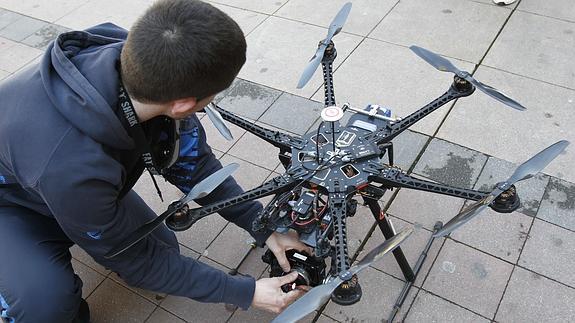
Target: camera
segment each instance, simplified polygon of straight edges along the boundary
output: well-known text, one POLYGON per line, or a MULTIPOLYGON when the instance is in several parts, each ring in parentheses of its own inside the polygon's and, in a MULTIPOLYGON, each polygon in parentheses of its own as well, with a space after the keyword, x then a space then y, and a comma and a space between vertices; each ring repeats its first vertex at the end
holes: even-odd
MULTIPOLYGON (((314 287, 321 284, 326 275, 326 264, 322 258, 313 256, 306 253, 295 250, 287 250, 286 254, 291 270, 290 272, 296 271, 298 273, 298 277, 295 282, 281 286, 284 292, 288 292, 295 289, 296 286, 307 286, 314 287)), ((262 260, 266 263, 270 265, 270 277, 278 277, 287 275, 280 266, 274 254, 268 249, 262 257, 262 260)))

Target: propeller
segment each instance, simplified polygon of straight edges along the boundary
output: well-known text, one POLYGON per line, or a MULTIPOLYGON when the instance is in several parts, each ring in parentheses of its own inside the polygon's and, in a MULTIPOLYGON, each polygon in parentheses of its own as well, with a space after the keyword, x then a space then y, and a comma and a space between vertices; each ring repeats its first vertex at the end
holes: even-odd
POLYGON ((175 213, 185 205, 195 199, 204 197, 209 194, 223 182, 227 178, 237 170, 240 165, 236 163, 232 163, 215 172, 197 184, 182 198, 169 206, 167 210, 153 220, 145 224, 131 233, 128 237, 107 253, 104 257, 109 259, 114 257, 128 249, 147 236, 157 228, 164 221, 170 216, 175 213))
POLYGON ((415 227, 411 226, 401 231, 372 250, 359 262, 348 270, 333 278, 328 282, 313 288, 283 311, 280 315, 275 318, 272 323, 294 322, 303 318, 314 311, 329 300, 333 291, 342 283, 352 278, 352 276, 358 273, 362 270, 368 267, 373 263, 381 258, 386 254, 392 251, 397 247, 408 237, 413 233, 415 227))
POLYGON ((487 196, 471 205, 453 218, 441 228, 438 232, 434 234, 434 237, 441 237, 450 233, 476 216, 486 208, 502 193, 510 188, 514 184, 519 181, 527 179, 532 177, 542 170, 554 159, 569 145, 568 141, 562 140, 546 148, 519 166, 511 176, 510 178, 503 182, 498 183, 493 191, 487 196))
POLYGON ((310 60, 301 77, 296 88, 300 89, 304 87, 311 78, 322 60, 324 55, 325 50, 330 43, 333 36, 337 35, 341 30, 348 16, 352 6, 352 2, 348 2, 342 7, 336 16, 332 21, 329 27, 327 35, 325 39, 320 43, 316 52, 310 60))
POLYGON ((416 46, 410 46, 410 48, 415 54, 440 71, 449 72, 453 73, 471 83, 477 88, 493 98, 513 108, 522 111, 527 109, 516 101, 507 96, 500 91, 473 78, 470 73, 460 70, 456 67, 448 60, 441 56, 426 49, 416 46))
POLYGON ((221 115, 217 110, 215 105, 212 101, 203 109, 209 118, 216 128, 225 139, 229 141, 233 140, 232 134, 230 130, 226 125, 221 115))

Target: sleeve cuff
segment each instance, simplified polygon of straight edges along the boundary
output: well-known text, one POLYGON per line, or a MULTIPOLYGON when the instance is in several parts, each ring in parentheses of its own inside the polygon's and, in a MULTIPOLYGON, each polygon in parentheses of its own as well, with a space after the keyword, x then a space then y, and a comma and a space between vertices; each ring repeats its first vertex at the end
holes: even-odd
POLYGON ((226 283, 226 289, 222 300, 224 303, 233 304, 238 306, 244 310, 248 309, 252 303, 255 291, 255 280, 253 277, 238 275, 234 276, 228 275, 228 279, 226 283))

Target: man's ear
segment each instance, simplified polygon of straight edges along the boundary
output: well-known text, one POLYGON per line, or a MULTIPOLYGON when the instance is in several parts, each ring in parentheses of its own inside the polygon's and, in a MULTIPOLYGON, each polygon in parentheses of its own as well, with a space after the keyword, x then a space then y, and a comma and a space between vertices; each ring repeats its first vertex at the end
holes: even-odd
POLYGON ((197 98, 193 97, 188 98, 179 99, 172 102, 170 106, 170 111, 171 117, 180 118, 188 116, 193 111, 196 106, 198 102, 197 98))

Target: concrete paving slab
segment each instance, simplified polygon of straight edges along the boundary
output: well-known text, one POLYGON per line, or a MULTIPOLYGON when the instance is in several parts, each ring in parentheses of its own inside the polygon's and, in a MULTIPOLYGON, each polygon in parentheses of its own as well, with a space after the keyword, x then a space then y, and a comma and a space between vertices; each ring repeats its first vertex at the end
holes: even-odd
MULTIPOLYGON (((256 322, 271 322, 277 315, 263 310, 254 308, 251 308, 246 311, 240 309, 236 310, 233 316, 228 322, 231 323, 256 322)), ((312 322, 316 314, 316 312, 310 314, 298 321, 302 323, 307 322, 312 322)))
POLYGON ((533 218, 517 212, 508 213, 506 214, 498 213, 487 207, 487 209, 467 223, 451 233, 450 237, 453 239, 510 262, 516 264, 522 249, 532 222, 533 218))
POLYGON ((575 90, 575 66, 571 65, 573 49, 575 45, 575 27, 574 23, 532 14, 520 11, 516 11, 509 20, 503 31, 495 41, 484 61, 483 64, 521 75, 529 77, 570 88, 575 90))
POLYGON ((72 266, 75 274, 79 276, 83 283, 82 290, 82 297, 85 299, 103 282, 106 277, 93 269, 74 259, 72 259, 72 266))
POLYGON ((11 24, 16 21, 22 17, 23 16, 13 11, 5 10, 0 8, 0 30, 11 24))
POLYGON ((511 278, 495 319, 498 322, 571 322, 575 316, 575 307, 572 306, 575 301, 575 290, 555 282, 537 274, 526 270, 516 266, 511 278))
POLYGON ((270 174, 272 172, 269 170, 264 168, 239 159, 228 154, 226 154, 220 159, 223 165, 227 165, 233 163, 238 163, 240 167, 233 177, 244 190, 249 190, 261 185, 270 174))
POLYGON ((441 251, 423 286, 427 290, 441 297, 488 318, 493 317, 512 271, 513 266, 498 259, 448 239, 441 251))
MULTIPOLYGON (((322 0, 316 1, 290 0, 274 15, 328 28, 332 20, 343 6, 349 0, 322 0)), ((352 2, 352 7, 349 15, 342 30, 346 32, 364 36, 368 34, 399 1, 397 0, 357 0, 352 2)))
POLYGON ((136 294, 110 279, 106 279, 97 290, 92 293, 87 299, 90 309, 90 320, 94 322, 143 322, 148 318, 155 309, 155 305, 144 298, 136 294), (114 298, 109 296, 114 294, 114 298))
MULTIPOLYGON (((403 253, 413 269, 420 255, 431 236, 431 232, 424 229, 420 229, 415 231, 401 246, 403 253)), ((415 286, 421 286, 443 244, 444 238, 435 239, 415 282, 415 286)), ((372 267, 389 274, 405 282, 405 278, 393 254, 389 253, 379 261, 372 265, 372 267)), ((359 260, 367 253, 385 240, 383 235, 378 226, 374 231, 358 257, 359 260)), ((411 224, 395 217, 389 217, 397 233, 411 224)))
POLYGON ((6 71, 0 70, 0 81, 6 78, 10 75, 11 75, 11 73, 6 71))
POLYGON ((575 276, 572 274, 575 269, 575 259, 572 254, 575 249, 575 236, 573 232, 551 224, 536 219, 530 232, 529 237, 519 260, 518 264, 536 272, 575 288, 575 276))
POLYGON ((219 132, 215 127, 211 121, 207 117, 201 119, 201 124, 203 125, 207 139, 207 143, 211 148, 216 149, 224 153, 228 151, 246 131, 241 128, 230 123, 226 122, 227 127, 229 128, 232 134, 233 138, 231 141, 226 140, 219 132))
POLYGON ((155 322, 170 323, 185 323, 185 321, 179 318, 173 314, 159 307, 157 307, 150 317, 145 321, 147 322, 151 322, 151 323, 155 322))
POLYGON ((200 220, 189 229, 184 231, 176 232, 177 240, 183 245, 199 253, 203 253, 226 226, 229 223, 223 218, 217 214, 213 214, 200 220))
POLYGON ((65 14, 60 15, 57 20, 48 20, 72 29, 81 30, 97 25, 104 22, 111 22, 124 28, 129 28, 135 21, 148 7, 154 1, 150 0, 126 0, 122 1, 108 0, 91 0, 84 3, 65 14))
MULTIPOLYGON (((408 130, 406 130, 393 140, 394 160, 394 164, 406 171, 413 165, 413 163, 429 139, 429 137, 420 133, 408 130)), ((388 161, 389 163, 388 156, 384 156, 383 159, 387 165, 388 161)))
MULTIPOLYGON (((188 298, 169 295, 160 305, 162 308, 172 313, 188 322, 225 322, 231 317, 232 313, 225 308, 224 304, 206 303, 198 302, 188 298)), ((217 269, 218 269, 228 273, 229 269, 210 260, 202 256, 201 261, 217 269)))
MULTIPOLYGON (((369 267, 359 274, 359 279, 362 289, 363 295, 361 300, 356 304, 349 306, 340 306, 330 301, 325 309, 323 313, 329 317, 341 322, 379 322, 384 321, 388 318, 397 297, 400 293, 403 286, 403 282, 395 278, 369 267)), ((413 288, 407 298, 406 303, 409 304, 415 296, 416 288, 413 288)))
POLYGON ((268 17, 267 15, 248 10, 241 9, 213 2, 211 2, 212 5, 229 15, 232 19, 236 21, 242 30, 244 35, 248 35, 252 31, 261 23, 268 17))
POLYGON ((486 323, 491 321, 474 313, 451 302, 447 301, 428 292, 421 290, 417 296, 413 304, 406 317, 404 322, 408 323, 413 322, 469 322, 486 323))
POLYGON ((227 92, 225 96, 218 102, 218 106, 233 113, 252 120, 257 120, 278 98, 283 92, 274 89, 240 79, 237 79, 227 92))
POLYGON ((111 271, 99 264, 89 255, 82 249, 77 245, 75 245, 69 249, 73 257, 73 258, 93 269, 99 273, 105 276, 107 276, 110 272, 111 271))
POLYGON ((0 30, 0 36, 11 40, 19 42, 31 35, 37 31, 47 26, 48 24, 47 22, 25 16, 20 16, 19 18, 10 24, 0 30))
POLYGON ((42 51, 10 40, 2 37, 0 37, 0 69, 11 73, 15 72, 37 57, 41 55, 42 51))
POLYGON ((469 149, 443 140, 433 139, 417 163, 414 172, 425 176, 435 181, 462 188, 472 188, 482 169, 487 159, 487 157, 481 153, 469 149))
MULTIPOLYGON (((540 173, 530 179, 519 182, 515 184, 518 193, 521 201, 521 207, 516 211, 531 216, 536 216, 542 198, 549 181, 549 177, 540 173)), ((491 192, 496 183, 503 181, 509 178, 518 166, 512 163, 499 159, 490 156, 475 186, 475 189, 486 192, 491 192)))
POLYGON ((289 0, 278 0, 274 1, 258 0, 218 0, 213 2, 215 2, 239 8, 250 10, 267 14, 272 14, 284 5, 289 0))
MULTIPOLYGON (((371 39, 365 39, 334 74, 334 85, 336 100, 340 104, 347 102, 355 108, 363 108, 369 104, 377 104, 392 109, 392 116, 405 117, 419 109, 447 91, 453 80, 450 74, 439 72, 415 55, 407 48, 371 39)), ((433 112, 409 129, 429 135, 433 134, 446 114, 451 103, 433 112)), ((472 69, 473 65, 453 59, 454 64, 466 69, 472 69)), ((323 88, 312 97, 319 102, 324 102, 324 92, 323 88)))
POLYGON ((370 37, 406 46, 415 45, 426 48, 440 54, 476 63, 481 60, 499 31, 502 25, 510 14, 510 10, 493 6, 489 6, 471 1, 446 0, 432 1, 434 2, 409 0, 400 2, 369 36, 370 37))
POLYGON ((71 30, 67 28, 57 25, 51 24, 47 24, 42 28, 38 30, 31 35, 22 40, 22 43, 35 48, 41 49, 45 49, 52 41, 56 39, 58 35, 71 30))
POLYGON ((306 133, 310 126, 319 116, 324 106, 323 104, 309 99, 287 93, 284 92, 259 119, 262 122, 284 130, 302 135, 306 133))
MULTIPOLYGON (((260 277, 269 277, 269 272, 265 269, 269 266, 260 259, 268 248, 254 248, 238 269, 239 272, 245 275, 249 275, 257 279, 260 277)), ((235 269, 238 265, 238 262, 234 266, 235 269)))
MULTIPOLYGON (((247 52, 247 60, 238 77, 254 82, 308 98, 323 84, 323 78, 320 67, 312 78, 304 88, 300 90, 295 88, 310 59, 316 51, 318 42, 326 36, 327 29, 276 17, 270 17, 247 36, 248 47, 247 52)), ((343 61, 361 41, 361 37, 340 33, 334 39, 338 54, 334 67, 341 65, 343 61)))
MULTIPOLYGON (((250 243, 254 240, 249 233, 235 225, 229 224, 203 254, 203 256, 215 261, 230 268, 235 268, 250 249, 250 243)), ((262 272, 266 265, 262 262, 260 265, 259 272, 262 272)))
POLYGON ((401 189, 387 211, 387 213, 412 223, 416 222, 422 224, 424 228, 431 231, 437 221, 441 221, 445 223, 459 212, 465 200, 460 198, 447 196, 433 193, 407 189, 401 189))
POLYGON ((518 6, 518 10, 525 11, 541 15, 570 21, 575 23, 575 7, 570 0, 555 0, 552 5, 541 5, 541 3, 535 0, 522 0, 518 6))
MULTIPOLYGON (((358 205, 357 210, 355 216, 346 218, 347 236, 348 248, 349 256, 353 257, 356 252, 363 242, 369 237, 367 236, 372 227, 375 223, 375 219, 368 207, 360 205, 358 205)), ((362 202, 360 198, 358 201, 362 202)))
POLYGON ((257 164, 269 170, 273 170, 278 166, 280 162, 278 158, 279 149, 256 136, 248 132, 238 140, 238 141, 228 152, 228 154, 247 161, 254 164, 257 164))
POLYGON ((571 230, 575 230, 575 184, 560 180, 552 177, 549 182, 547 189, 543 197, 540 210, 537 215, 538 218, 545 220, 571 230))
MULTIPOLYGON (((481 66, 476 74, 476 79, 499 89, 528 107, 526 111, 519 111, 509 108, 481 93, 476 93, 471 97, 457 103, 437 135, 445 139, 485 153, 492 156, 518 164, 522 163, 543 149, 560 140, 575 142, 575 129, 571 125, 575 123, 575 117, 572 112, 575 107, 575 91, 481 66)), ((575 149, 571 145, 566 151, 547 166, 543 172, 575 183, 575 171, 571 166, 575 160, 575 149)))
POLYGON ((48 2, 41 2, 30 0, 21 1, 5 0, 0 0, 0 7, 6 9, 31 17, 32 17, 50 22, 53 22, 78 7, 87 2, 87 0, 55 0, 48 2))

